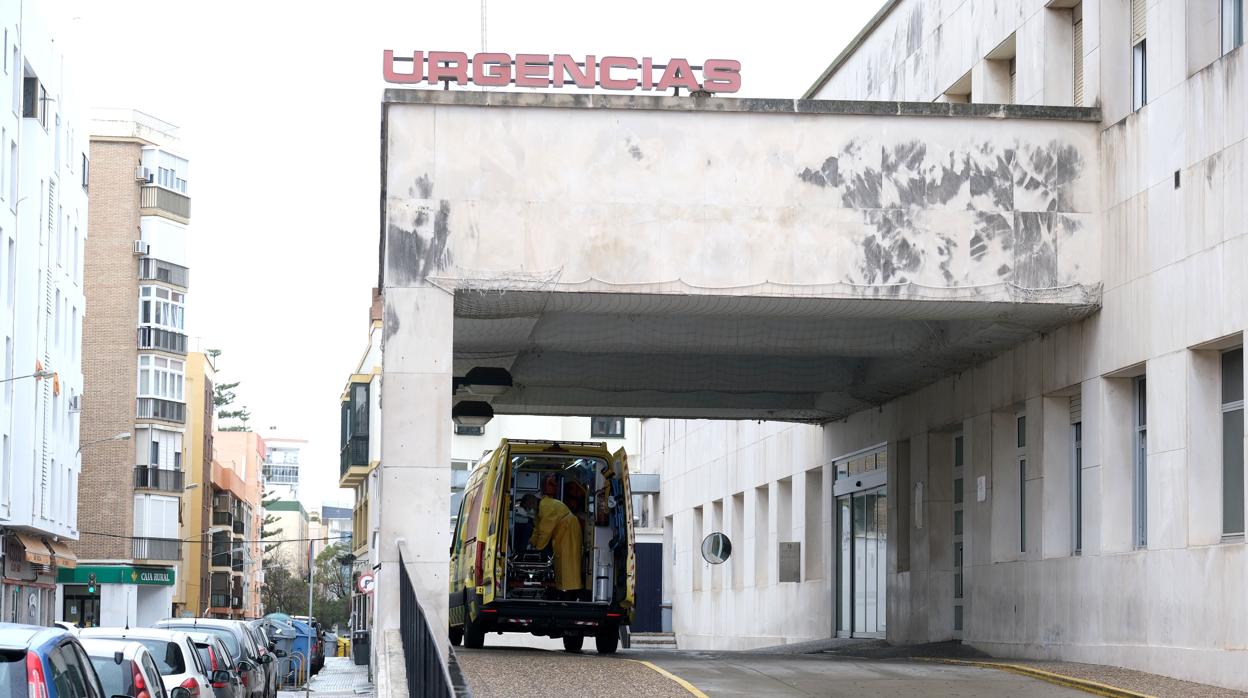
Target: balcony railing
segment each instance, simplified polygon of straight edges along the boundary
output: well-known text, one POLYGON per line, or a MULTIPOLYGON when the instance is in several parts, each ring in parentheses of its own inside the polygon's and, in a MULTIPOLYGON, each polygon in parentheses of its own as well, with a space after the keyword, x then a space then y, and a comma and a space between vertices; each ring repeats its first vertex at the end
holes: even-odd
POLYGON ((132 557, 137 560, 179 561, 181 557, 181 541, 177 539, 153 538, 141 538, 132 538, 132 557))
POLYGON ((185 423, 185 404, 157 398, 137 398, 137 411, 136 418, 141 419, 151 419, 181 423, 185 423))
POLYGON ((216 568, 231 568, 231 556, 228 547, 224 547, 220 549, 214 544, 210 562, 210 566, 216 568))
POLYGON ((149 184, 142 187, 140 206, 145 209, 155 209, 165 212, 178 219, 190 219, 190 197, 179 192, 153 184, 149 184))
POLYGON ((232 557, 231 571, 240 573, 244 571, 244 559, 242 553, 235 553, 232 557))
POLYGON ((189 270, 185 267, 151 257, 144 257, 139 260, 139 278, 143 280, 156 280, 185 288, 189 288, 189 270))
POLYGON ((212 525, 217 526, 232 527, 233 521, 233 517, 231 513, 227 511, 213 511, 212 520, 212 525))
POLYGON ((369 464, 368 457, 369 447, 368 438, 366 437, 352 437, 342 447, 340 453, 341 462, 340 475, 345 475, 350 467, 355 466, 366 466, 369 464))
POLYGON ((184 473, 180 470, 161 469, 156 467, 142 466, 136 466, 134 473, 134 487, 139 488, 145 488, 171 492, 182 492, 184 488, 184 473))
POLYGON ((237 535, 243 535, 245 532, 245 522, 240 518, 236 518, 233 523, 232 526, 233 533, 237 535))
POLYGON ((137 332, 137 344, 140 349, 157 349, 185 355, 187 351, 187 336, 181 333, 152 327, 138 327, 137 332))
POLYGON ((215 593, 210 595, 210 607, 217 608, 230 608, 231 596, 228 594, 217 594, 215 593))

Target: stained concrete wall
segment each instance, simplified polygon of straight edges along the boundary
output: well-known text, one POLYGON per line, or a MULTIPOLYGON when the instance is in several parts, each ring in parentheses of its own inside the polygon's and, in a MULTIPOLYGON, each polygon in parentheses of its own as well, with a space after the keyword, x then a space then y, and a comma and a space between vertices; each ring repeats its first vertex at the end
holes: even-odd
MULTIPOLYGON (((718 288, 764 283, 881 285, 903 282, 964 289, 1006 282, 1030 289, 1095 282, 1100 276, 1097 252, 1095 127, 1071 118, 1028 120, 1024 129, 995 110, 950 112, 947 105, 893 105, 889 108, 763 100, 708 100, 705 106, 674 98, 576 98, 566 95, 488 95, 484 93, 393 91, 386 117, 386 285, 418 285, 426 279, 493 279, 518 273, 555 275, 566 282, 592 278, 619 284, 679 280, 691 285, 718 288)), ((1036 111, 1031 116, 1096 118, 1093 112, 1036 111)))

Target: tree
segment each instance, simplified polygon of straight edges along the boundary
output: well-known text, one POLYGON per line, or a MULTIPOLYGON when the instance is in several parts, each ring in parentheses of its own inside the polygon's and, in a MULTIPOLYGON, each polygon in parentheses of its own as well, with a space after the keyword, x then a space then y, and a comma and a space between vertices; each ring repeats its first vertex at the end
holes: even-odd
POLYGON ((345 627, 349 616, 352 591, 352 579, 348 546, 340 542, 327 546, 315 559, 315 573, 313 593, 314 599, 314 614, 324 627, 328 628, 334 626, 345 627))
POLYGON ((303 615, 307 613, 308 584, 284 566, 279 564, 271 565, 265 564, 265 583, 260 593, 266 612, 279 612, 295 615, 303 615))
MULTIPOLYGON (((283 532, 283 528, 276 528, 275 524, 279 521, 278 517, 268 512, 268 506, 279 499, 275 495, 275 491, 271 490, 262 494, 261 506, 265 513, 261 523, 260 537, 262 541, 275 537, 283 532)), ((274 542, 266 542, 263 548, 262 555, 266 568, 275 561, 270 554, 279 548, 281 540, 274 542)))
MULTIPOLYGON (((216 418, 218 422, 225 420, 238 420, 240 424, 221 426, 217 427, 219 431, 229 431, 242 432, 249 431, 248 423, 251 418, 249 410, 245 405, 240 409, 228 410, 223 408, 229 407, 237 398, 235 390, 241 383, 237 381, 230 383, 221 383, 214 385, 213 405, 216 410, 216 418)), ((204 353, 215 361, 223 352, 218 349, 209 349, 204 353)))

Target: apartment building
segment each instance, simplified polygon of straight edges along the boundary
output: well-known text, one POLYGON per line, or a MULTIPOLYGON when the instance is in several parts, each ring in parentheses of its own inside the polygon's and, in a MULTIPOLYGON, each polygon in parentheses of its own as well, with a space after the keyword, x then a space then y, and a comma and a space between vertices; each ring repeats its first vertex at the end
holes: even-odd
POLYGON ((267 498, 294 500, 300 500, 300 454, 307 441, 303 439, 293 438, 286 438, 278 434, 270 434, 264 437, 267 449, 263 472, 267 498))
POLYGON ((60 47, 60 34, 38 6, 6 2, 0 9, 0 361, 0 531, 4 559, 0 603, 1 621, 49 624, 59 617, 57 575, 77 564, 67 542, 78 539, 79 415, 83 395, 82 328, 85 306, 83 287, 83 246, 88 234, 88 152, 76 97, 60 47))
POLYGON ((211 573, 210 569, 211 545, 207 532, 212 526, 215 487, 213 463, 214 386, 215 372, 211 357, 202 352, 188 352, 185 378, 188 413, 184 443, 185 483, 182 499, 181 539, 184 545, 182 559, 176 567, 174 602, 174 616, 200 616, 210 604, 211 573))
POLYGON ((260 589, 264 580, 262 529, 264 517, 262 503, 264 487, 262 469, 267 450, 264 438, 254 432, 218 431, 213 434, 214 461, 212 467, 212 500, 211 525, 205 533, 210 545, 210 595, 208 610, 210 616, 232 618, 255 618, 260 616, 260 589))
MULTIPOLYGON (((645 459, 662 473, 669 584, 674 584, 675 625, 682 647, 752 647, 838 635, 884 637, 899 644, 959 639, 996 654, 1120 665, 1248 690, 1242 650, 1248 644, 1243 348, 1248 321, 1248 218, 1244 213, 1248 57, 1241 0, 1104 0, 982 3, 894 0, 885 6, 804 95, 818 99, 971 103, 950 113, 975 113, 977 103, 1016 103, 1013 136, 979 185, 999 181, 1011 202, 1031 196, 1042 176, 1026 162, 1019 142, 1042 126, 1028 119, 1044 107, 1096 107, 1099 168, 1090 216, 1055 202, 1052 220, 1021 213, 945 240, 982 258, 1006 240, 1023 246, 1018 265, 1078 257, 1101 287, 1096 312, 906 394, 824 425, 647 420, 641 437, 645 459), (700 545, 713 531, 729 534, 735 551, 722 566, 705 558, 700 545)), ((931 196, 976 194, 976 156, 933 161, 921 142, 908 162, 883 139, 861 151, 884 159, 884 188, 919 185, 931 196)), ((900 205, 898 235, 880 251, 894 261, 930 227, 900 205)), ((834 157, 823 167, 829 192, 852 196, 834 157)), ((1041 170, 1075 166, 1059 156, 1038 164, 1041 170)), ((1029 288, 1054 290, 1055 275, 1047 273, 1029 288)), ((841 168, 856 155, 842 152, 841 168)))
POLYGON ((84 374, 86 389, 82 413, 82 473, 79 518, 83 530, 96 533, 83 536, 75 548, 83 562, 72 579, 87 604, 97 595, 102 625, 146 624, 172 614, 176 565, 184 553, 179 517, 186 480, 184 461, 187 419, 185 300, 189 285, 187 242, 190 209, 188 160, 178 152, 177 127, 133 109, 94 112, 90 140, 92 223, 85 256, 86 297, 93 310, 84 321, 84 374), (83 588, 90 573, 99 581, 95 595, 83 588), (127 442, 106 440, 117 434, 133 434, 127 442), (117 496, 120 482, 127 496, 117 496))

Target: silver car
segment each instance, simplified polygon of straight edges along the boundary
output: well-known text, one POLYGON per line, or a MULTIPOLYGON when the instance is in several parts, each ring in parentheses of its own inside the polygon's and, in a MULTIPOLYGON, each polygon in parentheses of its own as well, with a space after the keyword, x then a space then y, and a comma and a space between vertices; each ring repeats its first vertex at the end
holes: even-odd
POLYGON ((246 698, 239 671, 224 643, 219 636, 208 632, 190 632, 189 636, 194 644, 202 662, 208 669, 213 680, 212 687, 216 698, 246 698))
POLYGON ((165 688, 170 691, 176 687, 186 688, 192 698, 214 698, 209 672, 202 662, 189 636, 184 632, 146 628, 134 628, 130 629, 102 627, 79 629, 79 637, 85 639, 104 639, 139 642, 146 647, 156 665, 165 688))
POLYGON ((144 645, 136 641, 123 641, 92 638, 83 638, 81 643, 95 670, 106 696, 134 698, 189 698, 189 690, 180 686, 170 690, 166 689, 152 656, 144 645))

